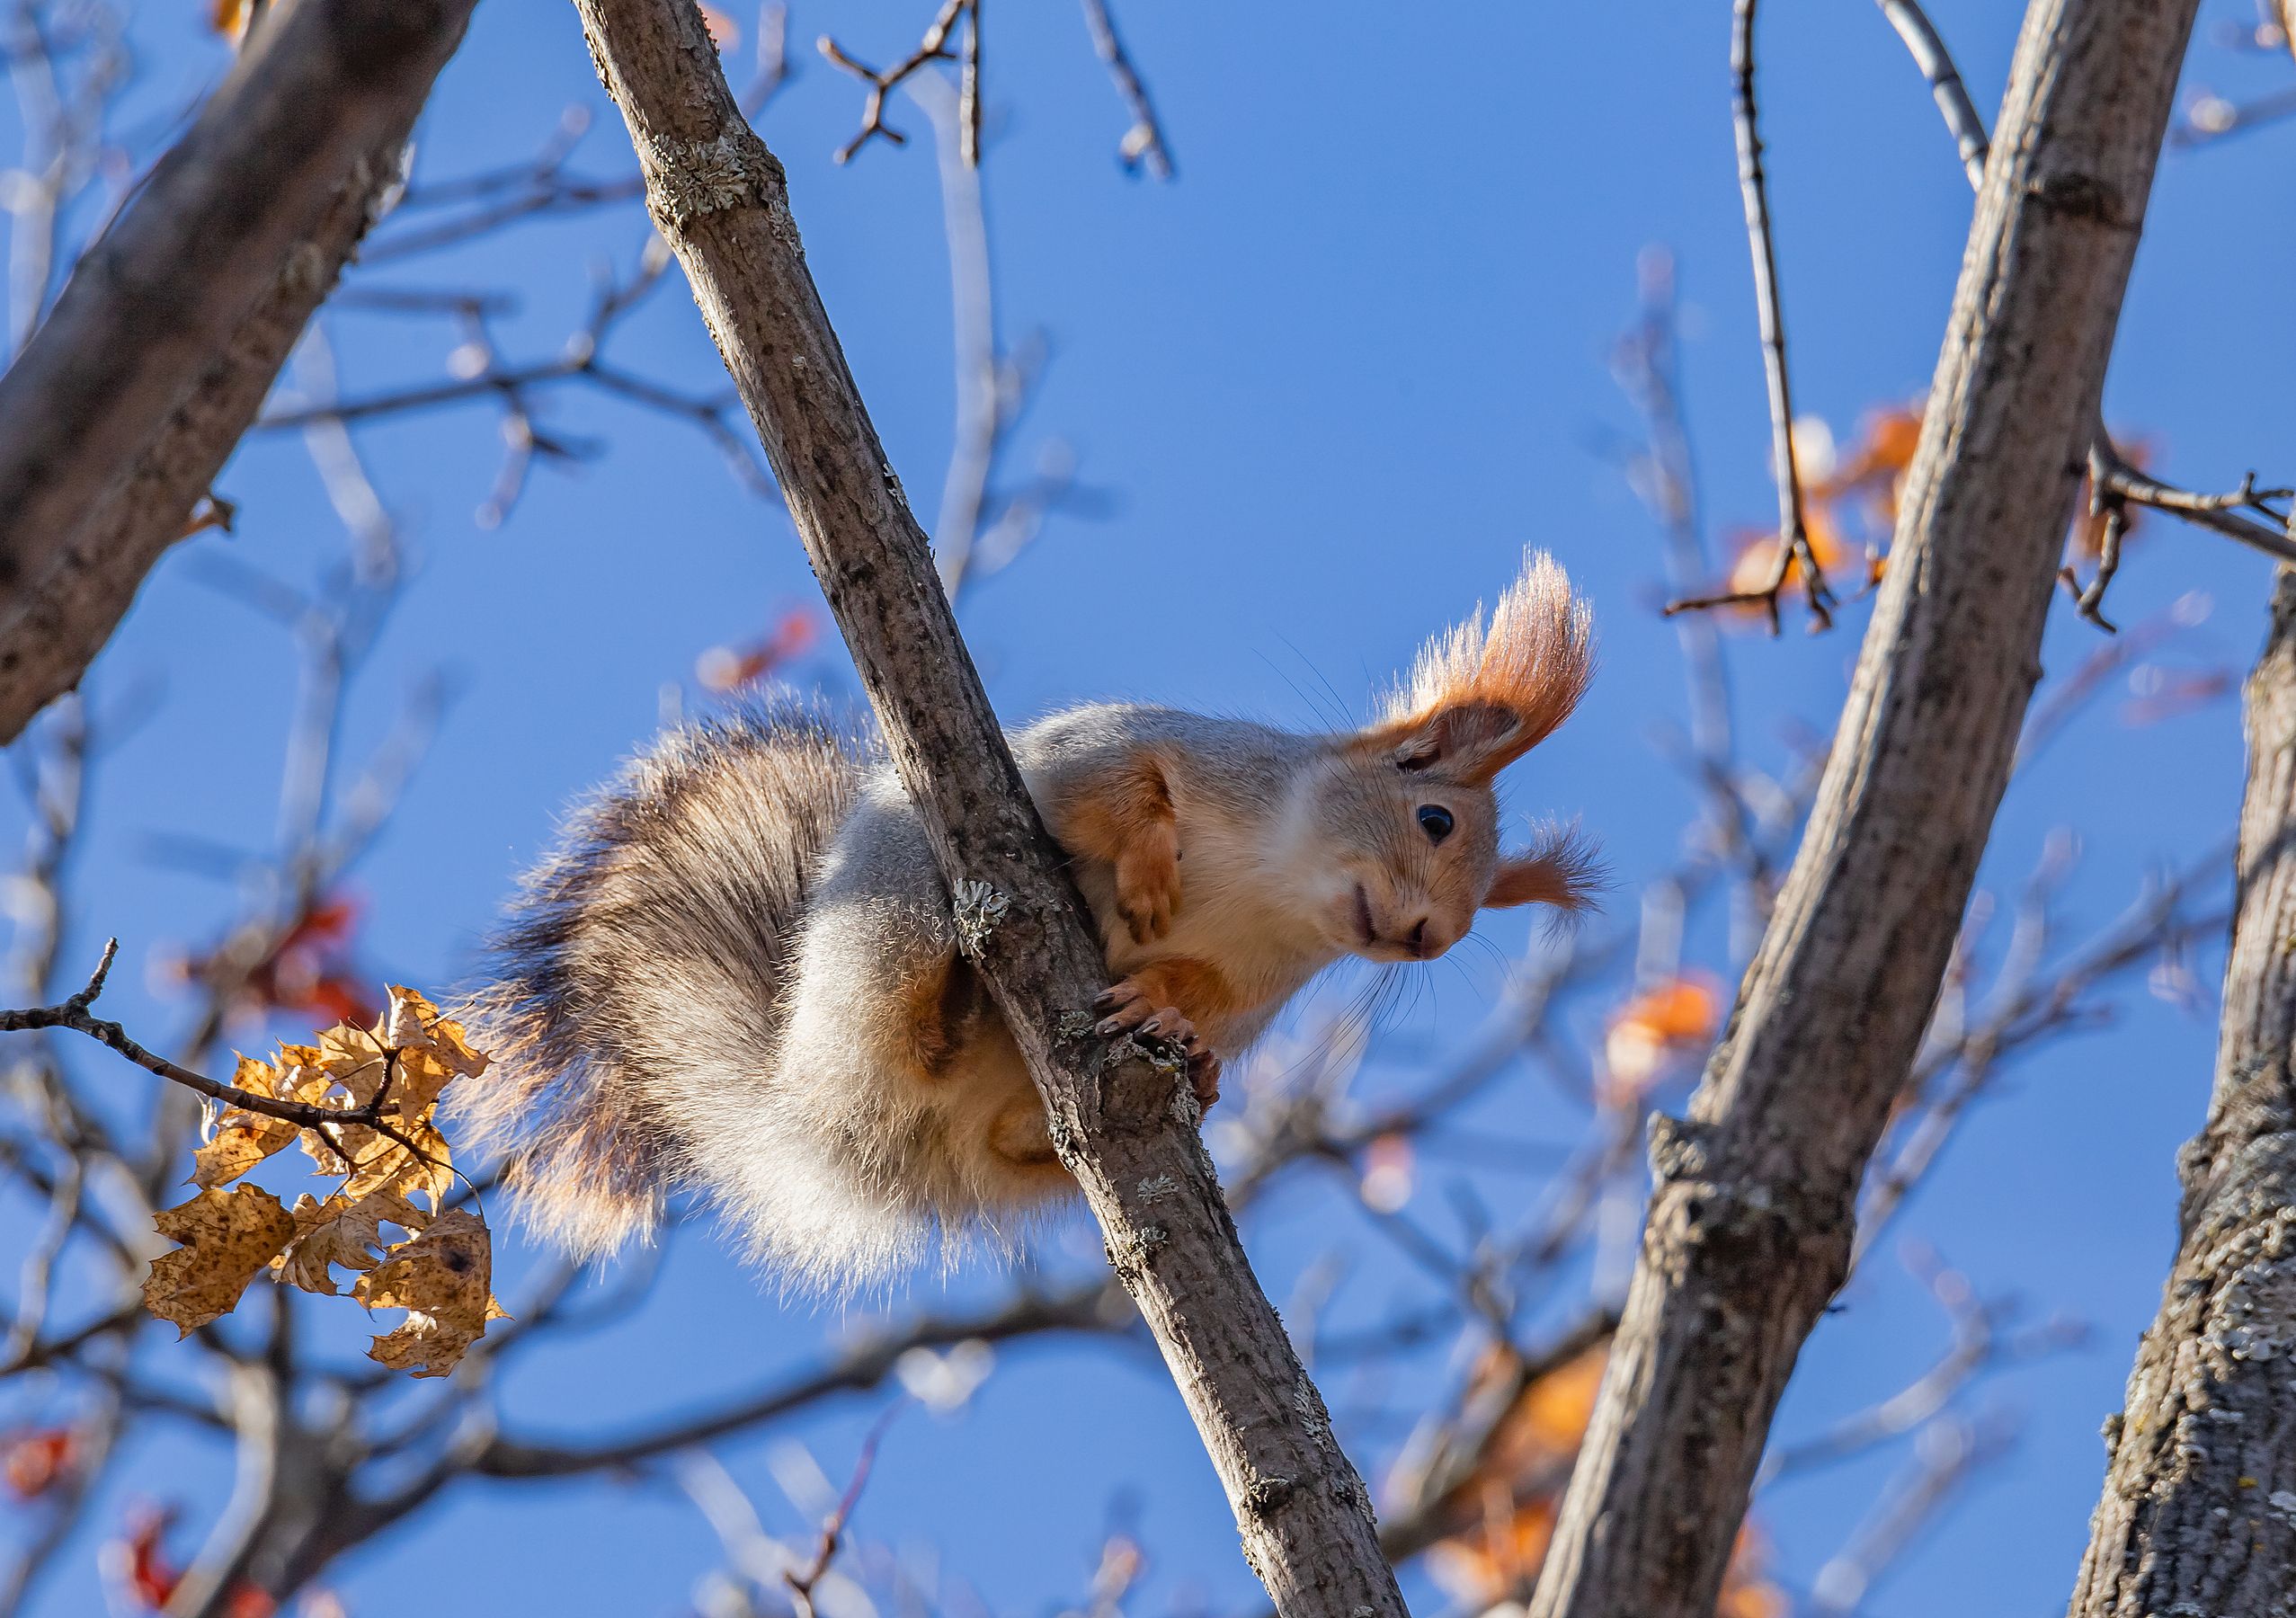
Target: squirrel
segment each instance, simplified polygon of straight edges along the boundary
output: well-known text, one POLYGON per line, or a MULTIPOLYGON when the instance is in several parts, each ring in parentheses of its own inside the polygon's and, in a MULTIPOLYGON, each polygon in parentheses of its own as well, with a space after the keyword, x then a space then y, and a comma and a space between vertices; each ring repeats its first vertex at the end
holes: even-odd
MULTIPOLYGON (((476 1144, 499 1152, 525 1222, 574 1255, 593 1258, 654 1233, 674 1191, 704 1191, 787 1284, 824 1293, 885 1282, 940 1242, 950 1255, 976 1235, 1009 1244, 1015 1220, 1072 1187, 1016 1045, 957 944, 950 899, 913 806, 877 751, 816 711, 785 700, 673 732, 573 814, 556 849, 530 874, 492 949, 493 975, 465 1008, 494 1065, 462 1104, 476 1144)), ((1589 903, 1595 861, 1575 832, 1549 831, 1530 849, 1501 854, 1494 778, 1569 716, 1592 675, 1591 615, 1551 557, 1534 552, 1496 607, 1433 638, 1374 724, 1350 733, 1305 734, 1154 707, 1098 703, 1055 713, 1011 738, 1025 782, 1090 908, 1114 983, 1097 1005, 1099 1034, 1157 1037, 1182 1047, 1197 1100, 1215 1101, 1219 1077, 1312 977, 1348 954, 1384 964, 1433 960, 1460 940, 1481 909, 1540 903, 1568 912, 1589 903)))

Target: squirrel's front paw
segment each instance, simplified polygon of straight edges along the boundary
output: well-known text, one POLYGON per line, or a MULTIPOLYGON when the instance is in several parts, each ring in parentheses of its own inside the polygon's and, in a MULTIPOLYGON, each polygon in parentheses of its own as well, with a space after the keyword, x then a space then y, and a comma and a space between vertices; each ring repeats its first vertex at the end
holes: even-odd
POLYGON ((1113 864, 1117 902, 1135 943, 1145 944, 1162 937, 1169 929, 1179 903, 1181 887, 1178 839, 1170 824, 1158 824, 1143 830, 1113 864))
POLYGON ((1103 1038, 1128 1033, 1159 1039, 1177 1045, 1185 1052, 1190 1087, 1201 1107, 1207 1108, 1218 1098, 1222 1062, 1190 1019, 1173 1007, 1155 1003, 1169 996, 1169 991, 1154 982, 1159 969, 1152 966, 1140 974, 1121 980, 1095 999, 1094 1010, 1104 1014, 1095 1031, 1103 1038))
POLYGON ((1111 986, 1095 1000, 1094 1009, 1106 1014, 1095 1029, 1103 1038, 1127 1033, 1161 1039, 1184 1047, 1193 1062, 1202 1046, 1199 1034, 1191 1021, 1172 1006, 1155 1007, 1150 996, 1134 978, 1126 978, 1111 986))

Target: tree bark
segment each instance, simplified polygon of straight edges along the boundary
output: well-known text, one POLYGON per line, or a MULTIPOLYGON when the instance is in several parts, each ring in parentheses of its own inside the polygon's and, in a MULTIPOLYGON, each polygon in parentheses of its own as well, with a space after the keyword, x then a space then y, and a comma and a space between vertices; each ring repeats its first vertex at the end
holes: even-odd
POLYGON ((2107 1420, 2110 1465, 2070 1611, 2072 1618, 2129 1618, 2163 1613, 2254 1615, 2296 1613, 2296 1400, 2290 1397, 2291 1356, 2296 1356, 2296 956, 2289 944, 2296 935, 2296 570, 2282 571, 2274 595, 2269 640, 2247 687, 2247 781, 2239 824, 2236 906, 2224 985, 2216 1076, 2206 1125, 2181 1151, 2180 1246, 2156 1322, 2140 1344, 2122 1412, 2107 1420))
POLYGON ((742 119, 693 0, 577 0, 594 58, 631 131, 655 221, 677 254, 781 485, 815 573, 850 646, 902 781, 917 805, 956 902, 959 929, 1047 1104, 1054 1142, 1102 1226, 1110 1262, 1147 1319, 1235 1510, 1245 1554, 1283 1614, 1334 1618, 1399 1618, 1405 1609, 1378 1542, 1365 1487, 1333 1437, 1326 1409, 1250 1268, 1196 1130, 1195 1103, 1178 1067, 1093 1038, 1090 1004, 1108 981, 1100 947, 1021 781, 958 631, 927 546, 874 431, 805 265, 781 166, 742 119))
POLYGON ((1651 1143, 1655 1187, 1642 1254, 1592 1423, 1530 1611, 1537 1618, 1692 1618, 1713 1609, 1775 1409, 1802 1344, 1847 1274, 1858 1183, 1920 1041, 2000 796, 2038 666, 2037 650, 2195 0, 2034 0, 2028 11, 1881 593, 1807 833, 1728 1027, 1683 1125, 1660 1119, 1651 1143))
POLYGON ((267 8, 236 67, 116 223, 83 255, 57 305, 0 382, 0 742, 12 740, 43 705, 76 683, 127 610, 149 568, 187 529, 189 516, 247 427, 298 336, 398 180, 406 138, 439 72, 461 40, 474 0, 283 0, 267 8))

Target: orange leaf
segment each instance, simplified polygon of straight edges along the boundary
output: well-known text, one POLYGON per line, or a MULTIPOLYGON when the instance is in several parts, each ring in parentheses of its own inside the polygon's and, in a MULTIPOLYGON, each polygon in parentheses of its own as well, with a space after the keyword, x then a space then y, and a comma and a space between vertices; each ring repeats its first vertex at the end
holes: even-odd
POLYGON ((1706 973, 1689 972, 1667 979, 1637 994, 1612 1018, 1605 1043, 1606 1067, 1614 1101, 1642 1093, 1682 1056, 1702 1051, 1713 1036, 1722 1009, 1720 985, 1706 973))

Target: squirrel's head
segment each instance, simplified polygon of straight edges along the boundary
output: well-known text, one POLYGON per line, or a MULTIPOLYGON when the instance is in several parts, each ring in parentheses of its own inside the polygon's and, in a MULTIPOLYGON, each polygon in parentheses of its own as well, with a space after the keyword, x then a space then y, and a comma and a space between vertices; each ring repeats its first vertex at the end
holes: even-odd
POLYGON ((1377 723, 1337 741, 1304 806, 1317 858, 1312 900, 1325 934, 1342 949, 1385 963, 1439 956, 1470 930, 1479 909, 1541 902, 1572 911, 1587 904, 1595 868, 1589 851, 1568 832, 1551 835, 1533 848, 1501 852, 1495 778, 1544 738, 1570 715, 1587 688, 1593 667, 1591 614, 1551 556, 1534 553, 1486 624, 1482 612, 1430 642, 1377 723))

